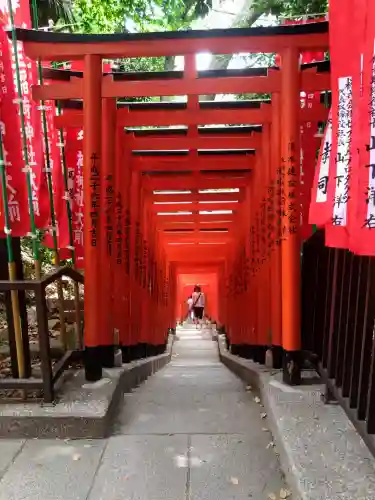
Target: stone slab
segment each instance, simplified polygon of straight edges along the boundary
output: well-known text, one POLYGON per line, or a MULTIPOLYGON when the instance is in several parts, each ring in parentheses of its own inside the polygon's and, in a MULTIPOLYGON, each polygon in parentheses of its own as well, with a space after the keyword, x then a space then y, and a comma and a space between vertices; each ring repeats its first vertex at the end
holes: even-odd
POLYGON ((110 438, 91 492, 88 500, 167 500, 186 500, 186 486, 188 473, 187 462, 187 456, 188 440, 187 436, 120 436, 110 438))
POLYGON ((22 448, 25 442, 24 440, 2 440, 0 446, 0 478, 2 477, 22 448))
POLYGON ((190 459, 191 468, 190 475, 190 485, 189 500, 269 500, 269 494, 274 493, 279 499, 278 494, 285 485, 278 461, 273 449, 267 449, 268 437, 263 433, 258 434, 256 424, 252 427, 250 423, 248 433, 244 435, 236 435, 192 436, 191 440, 190 459))
POLYGON ((0 500, 86 500, 88 495, 106 443, 105 441, 70 441, 66 442, 57 440, 51 441, 30 440, 25 445, 13 464, 5 474, 0 482, 0 500))
MULTIPOLYGON (((287 480, 293 491, 293 500, 373 500, 375 496, 375 460, 341 407, 337 405, 325 405, 320 398, 324 390, 324 385, 313 383, 292 388, 283 384, 281 371, 268 370, 249 360, 245 360, 232 355, 225 349, 224 342, 220 339, 219 344, 221 361, 244 380, 259 388, 267 416, 266 422, 273 434, 287 480)), ((311 373, 306 376, 311 378, 311 373)))
MULTIPOLYGON (((205 365, 199 355, 195 363, 181 356, 178 362, 174 360, 168 365, 168 369, 161 371, 151 378, 137 391, 124 395, 125 403, 115 425, 115 431, 124 434, 171 434, 184 433, 188 434, 243 433, 247 432, 251 419, 259 419, 259 408, 249 400, 249 395, 245 392, 243 383, 219 364, 207 361, 205 365)), ((213 347, 212 340, 209 345, 213 347)))
POLYGON ((102 380, 94 384, 86 384, 83 370, 78 371, 63 384, 56 403, 50 406, 45 406, 35 403, 0 404, 0 437, 13 438, 104 438, 109 433, 114 415, 124 393, 131 390, 168 363, 171 355, 171 345, 169 344, 167 352, 161 355, 137 361, 124 365, 120 368, 106 369, 102 380))

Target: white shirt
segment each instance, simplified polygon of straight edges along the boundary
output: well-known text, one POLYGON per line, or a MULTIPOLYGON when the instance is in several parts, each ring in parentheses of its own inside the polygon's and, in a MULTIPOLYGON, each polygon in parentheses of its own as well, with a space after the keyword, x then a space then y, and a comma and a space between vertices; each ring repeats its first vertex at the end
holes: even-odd
POLYGON ((198 292, 194 292, 192 296, 193 298, 194 307, 204 307, 205 305, 205 300, 204 293, 198 292))
POLYGON ((189 309, 192 307, 193 303, 193 299, 191 298, 190 297, 187 301, 187 303, 189 307, 189 309))

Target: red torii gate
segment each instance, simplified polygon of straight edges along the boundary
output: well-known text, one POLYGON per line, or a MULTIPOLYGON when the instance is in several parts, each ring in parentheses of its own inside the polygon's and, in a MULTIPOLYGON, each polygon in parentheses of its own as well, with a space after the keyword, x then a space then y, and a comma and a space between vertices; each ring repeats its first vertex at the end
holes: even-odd
MULTIPOLYGON (((280 142, 280 154, 277 147, 269 149, 262 147, 262 157, 268 167, 262 170, 259 157, 251 175, 246 172, 227 179, 194 172, 189 182, 191 190, 237 187, 246 191, 246 207, 237 234, 241 235, 244 243, 237 256, 233 245, 220 252, 199 251, 199 262, 216 260, 226 267, 220 282, 230 276, 230 262, 235 276, 251 255, 245 222, 260 225, 260 216, 257 210, 264 189, 280 169, 282 203, 280 215, 283 232, 280 243, 281 253, 274 251, 281 262, 281 277, 282 299, 260 284, 274 265, 274 257, 270 254, 270 262, 251 281, 251 291, 239 291, 233 286, 229 292, 238 299, 229 300, 225 315, 226 321, 231 321, 246 343, 261 347, 266 346, 260 308, 273 298, 281 309, 281 323, 282 339, 276 345, 283 347, 285 363, 284 378, 291 383, 299 381, 300 321, 300 240, 298 232, 299 197, 299 93, 301 89, 309 92, 329 89, 329 79, 326 73, 315 73, 315 68, 300 72, 299 51, 326 49, 328 45, 327 23, 307 25, 233 30, 215 30, 211 32, 163 33, 159 34, 95 36, 44 33, 17 29, 17 39, 23 40, 26 54, 32 58, 63 60, 84 59, 85 69, 82 79, 73 77, 67 82, 33 88, 34 99, 83 99, 83 124, 85 132, 84 154, 85 233, 86 295, 88 306, 85 310, 86 375, 91 379, 100 378, 105 352, 110 353, 113 346, 110 327, 103 320, 101 310, 103 295, 100 284, 102 280, 103 248, 101 241, 105 232, 102 213, 93 213, 91 207, 105 187, 103 172, 110 173, 109 157, 102 154, 102 117, 107 125, 107 134, 111 127, 145 124, 145 114, 135 123, 133 112, 126 109, 116 115, 101 103, 118 97, 136 97, 162 95, 189 95, 186 114, 190 115, 188 125, 192 125, 194 113, 197 126, 204 123, 203 111, 194 99, 196 95, 217 93, 268 92, 273 94, 271 115, 272 129, 261 135, 268 138, 277 131, 276 143, 280 142), (261 52, 277 52, 281 54, 282 66, 280 71, 269 70, 266 75, 217 77, 211 78, 199 77, 192 68, 191 55, 202 50, 218 53, 261 52), (184 54, 188 66, 181 79, 144 81, 114 79, 109 75, 102 76, 101 58, 122 57, 151 57, 184 54), (244 299, 250 300, 253 315, 243 326, 239 325, 239 306, 244 299), (274 97, 278 93, 280 97, 275 106, 274 97), (281 115, 283 120, 282 128, 278 125, 281 115), (251 334, 255 324, 256 338, 251 334), (99 193, 93 188, 93 183, 98 187, 99 193), (100 330, 103 323, 105 331, 100 330)), ((132 248, 138 247, 141 228, 152 238, 150 231, 141 213, 142 191, 186 189, 186 179, 145 175, 140 183, 139 172, 123 173, 123 168, 117 172, 116 181, 126 181, 130 189, 132 215, 130 221, 132 248)), ((140 321, 139 334, 143 345, 145 330, 139 307, 140 299, 147 287, 140 284, 140 264, 135 260, 128 282, 137 300, 134 317, 140 321)), ((175 144, 193 146, 192 163, 197 159, 197 151, 202 143, 192 130, 188 141, 174 140, 175 144)), ((170 262, 188 262, 191 254, 173 250, 169 248, 167 254, 170 262)), ((176 278, 176 267, 170 264, 168 272, 165 258, 160 254, 157 259, 171 281, 176 278)), ((279 211, 278 195, 270 201, 274 208, 279 211)), ((242 144, 241 140, 228 139, 228 144, 242 144)), ((171 304, 167 305, 164 295, 163 305, 171 312, 171 304)), ((260 253, 264 253, 264 243, 259 242, 260 253)), ((231 123, 233 118, 228 115, 224 123, 231 123)), ((127 152, 124 159, 131 162, 127 152)))

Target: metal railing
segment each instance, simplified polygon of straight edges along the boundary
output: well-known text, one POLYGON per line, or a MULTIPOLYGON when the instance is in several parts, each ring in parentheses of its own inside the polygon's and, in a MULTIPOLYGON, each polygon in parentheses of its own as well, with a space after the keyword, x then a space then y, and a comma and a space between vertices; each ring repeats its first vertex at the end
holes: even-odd
POLYGON ((302 271, 302 318, 303 348, 314 355, 313 361, 326 385, 325 402, 335 399, 339 402, 374 455, 375 453, 375 351, 374 330, 375 308, 375 258, 357 256, 346 250, 324 247, 324 233, 318 230, 304 245, 302 271))
MULTIPOLYGON (((71 363, 80 359, 83 352, 79 349, 66 351, 58 361, 54 362, 51 355, 50 336, 48 320, 48 309, 46 295, 46 288, 63 277, 69 278, 78 284, 84 284, 83 275, 70 267, 62 267, 46 275, 41 280, 18 280, 12 281, 0 280, 0 293, 4 293, 7 301, 12 290, 17 291, 22 303, 26 291, 34 294, 36 310, 37 332, 39 346, 40 366, 41 378, 32 377, 32 368, 30 352, 30 339, 28 333, 27 318, 21 316, 22 330, 22 341, 24 349, 24 378, 18 378, 17 367, 17 352, 11 326, 8 321, 9 337, 9 346, 12 369, 12 378, 6 378, 0 379, 0 391, 16 389, 24 391, 41 391, 44 403, 52 403, 55 398, 55 390, 65 370, 71 363)), ((80 308, 79 301, 76 305, 75 315, 77 323, 77 329, 81 336, 80 308)))

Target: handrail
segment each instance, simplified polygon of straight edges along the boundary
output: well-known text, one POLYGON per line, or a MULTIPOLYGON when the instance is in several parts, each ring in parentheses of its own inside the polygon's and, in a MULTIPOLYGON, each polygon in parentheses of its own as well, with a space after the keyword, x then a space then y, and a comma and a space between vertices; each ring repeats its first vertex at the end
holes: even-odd
POLYGON ((44 288, 58 279, 64 276, 68 277, 84 285, 84 276, 79 272, 69 266, 64 266, 59 268, 47 274, 41 279, 40 283, 44 288))
POLYGON ((0 291, 21 290, 38 290, 41 286, 44 290, 44 288, 58 279, 64 276, 68 277, 75 281, 79 283, 84 284, 84 276, 79 272, 72 268, 68 266, 63 266, 47 274, 40 280, 17 280, 13 281, 5 280, 0 280, 0 291))

